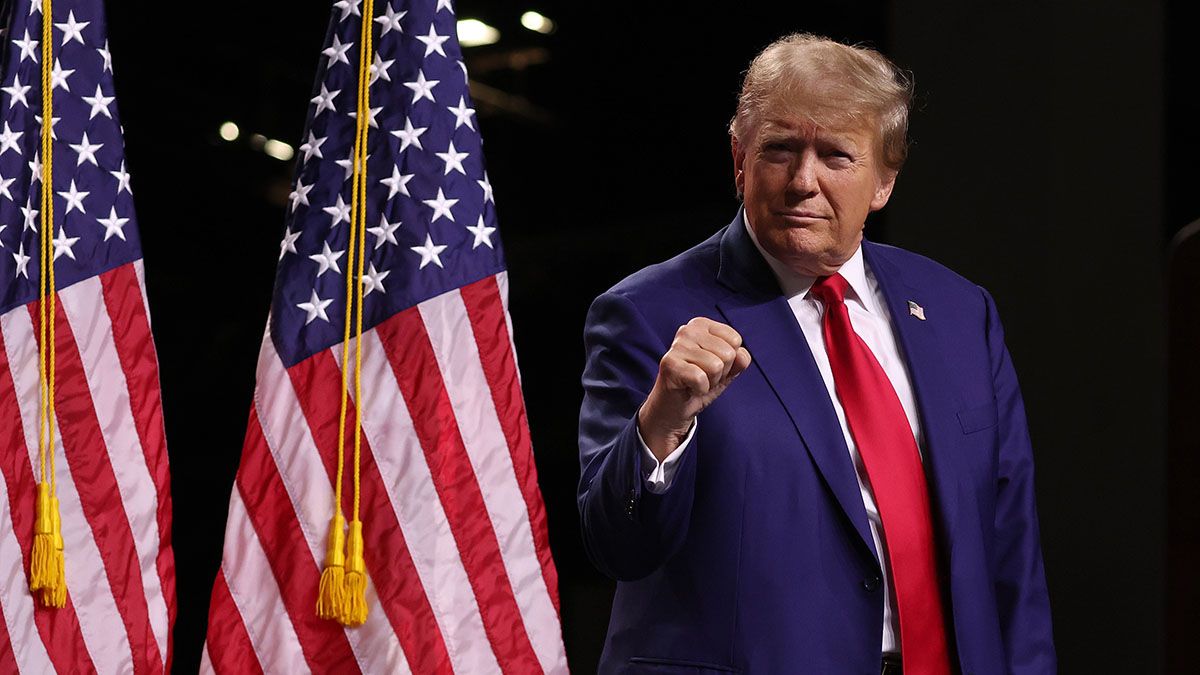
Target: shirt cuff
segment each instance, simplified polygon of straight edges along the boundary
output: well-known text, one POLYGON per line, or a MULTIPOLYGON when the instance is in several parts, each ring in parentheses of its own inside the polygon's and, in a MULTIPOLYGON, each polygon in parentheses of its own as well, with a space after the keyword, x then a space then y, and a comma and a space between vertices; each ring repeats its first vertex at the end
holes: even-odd
POLYGON ((677 448, 670 453, 661 463, 659 462, 642 437, 640 429, 636 429, 639 442, 643 451, 644 459, 642 466, 646 489, 655 494, 662 494, 668 490, 672 482, 682 455, 692 439, 698 425, 698 420, 693 420, 692 425, 684 439, 677 448))

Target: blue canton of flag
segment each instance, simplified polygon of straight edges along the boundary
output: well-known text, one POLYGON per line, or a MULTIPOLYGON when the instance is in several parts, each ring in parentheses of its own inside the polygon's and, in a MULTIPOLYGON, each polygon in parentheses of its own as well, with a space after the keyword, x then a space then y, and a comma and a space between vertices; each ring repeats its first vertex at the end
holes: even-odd
MULTIPOLYGON (((504 270, 491 186, 485 169, 480 133, 468 91, 468 80, 456 34, 456 18, 446 1, 435 3, 380 3, 385 11, 373 20, 378 24, 371 70, 366 203, 368 234, 364 267, 364 331, 405 308, 504 270)), ((345 298, 346 250, 349 238, 361 0, 337 1, 319 70, 297 167, 273 299, 271 335, 283 361, 289 366, 342 341, 345 298)))
MULTIPOLYGON (((56 13, 55 61, 52 67, 55 207, 54 255, 57 287, 61 289, 141 257, 129 177, 125 166, 123 141, 112 80, 112 67, 103 15, 96 3, 73 3, 65 18, 56 13), (97 5, 93 13, 79 4, 97 5)), ((12 3, 6 37, 0 103, 0 314, 36 299, 39 269, 37 228, 42 226, 40 210, 41 170, 41 1, 12 3)))

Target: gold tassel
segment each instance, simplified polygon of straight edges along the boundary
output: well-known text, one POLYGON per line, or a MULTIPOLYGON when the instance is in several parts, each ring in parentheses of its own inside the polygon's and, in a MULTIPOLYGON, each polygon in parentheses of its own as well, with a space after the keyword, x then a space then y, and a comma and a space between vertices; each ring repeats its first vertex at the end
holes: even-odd
POLYGON ((367 579, 365 571, 364 548, 361 520, 353 520, 350 524, 347 552, 345 582, 345 594, 341 621, 345 626, 355 627, 365 623, 368 612, 365 595, 367 579))
POLYGON ((42 589, 42 600, 44 607, 63 608, 66 602, 66 593, 64 545, 61 528, 61 521, 58 498, 53 495, 50 499, 51 505, 51 517, 53 548, 51 574, 53 574, 53 584, 42 589))
POLYGON ((330 522, 329 529, 327 551, 324 568, 320 578, 318 597, 316 607, 316 612, 319 618, 341 621, 344 602, 345 535, 344 531, 345 523, 340 511, 336 511, 330 522))
POLYGON ((37 486, 37 494, 35 512, 35 530, 30 571, 30 589, 34 591, 51 588, 56 580, 53 568, 53 554, 54 546, 50 488, 49 483, 39 482, 37 486))

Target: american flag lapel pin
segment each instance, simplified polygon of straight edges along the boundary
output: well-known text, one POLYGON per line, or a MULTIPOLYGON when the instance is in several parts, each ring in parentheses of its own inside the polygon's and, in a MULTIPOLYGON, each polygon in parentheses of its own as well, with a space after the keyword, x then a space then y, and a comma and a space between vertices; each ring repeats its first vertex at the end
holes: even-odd
POLYGON ((907 303, 910 315, 915 317, 922 321, 926 321, 924 310, 920 305, 910 299, 907 303))

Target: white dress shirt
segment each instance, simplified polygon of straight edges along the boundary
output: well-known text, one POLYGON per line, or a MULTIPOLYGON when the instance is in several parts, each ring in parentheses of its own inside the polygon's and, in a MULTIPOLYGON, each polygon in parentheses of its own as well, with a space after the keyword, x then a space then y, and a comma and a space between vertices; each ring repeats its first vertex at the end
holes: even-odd
MULTIPOLYGON (((875 546, 884 561, 882 579, 885 596, 882 644, 882 652, 899 653, 899 628, 894 595, 891 590, 886 550, 881 521, 866 471, 847 423, 845 413, 838 397, 822 333, 822 304, 808 293, 816 279, 799 275, 768 254, 758 242, 748 220, 744 218, 750 237, 773 271, 804 335, 832 402, 854 466, 875 546)), ((923 457, 924 445, 916 404, 906 364, 902 358, 884 297, 872 273, 865 265, 860 247, 838 271, 849 284, 845 299, 851 324, 884 370, 899 398, 923 457)), ((698 423, 694 424, 679 447, 660 463, 642 440, 645 458, 646 488, 655 493, 665 492, 672 481, 679 461, 695 432, 698 423)))

